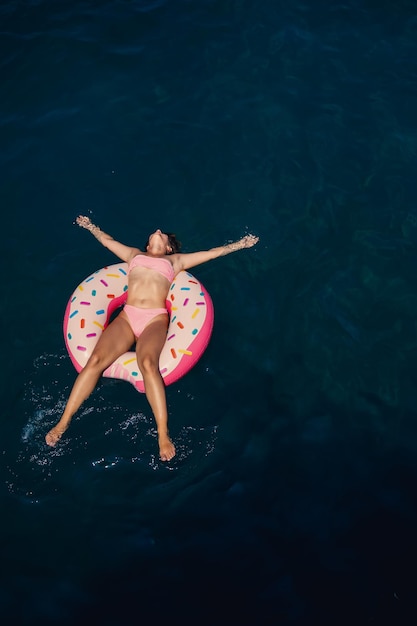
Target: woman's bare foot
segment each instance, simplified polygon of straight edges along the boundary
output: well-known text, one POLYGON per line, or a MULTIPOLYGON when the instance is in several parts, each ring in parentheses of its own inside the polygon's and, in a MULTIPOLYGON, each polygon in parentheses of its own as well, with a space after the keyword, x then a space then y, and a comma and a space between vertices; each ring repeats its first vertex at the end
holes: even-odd
POLYGON ((163 461, 169 461, 175 456, 176 452, 174 445, 168 436, 161 436, 161 434, 158 438, 159 442, 159 446, 160 458, 163 461))
POLYGON ((56 426, 49 431, 45 437, 45 441, 49 446, 54 447, 60 439, 64 433, 66 431, 61 429, 60 429, 56 426))

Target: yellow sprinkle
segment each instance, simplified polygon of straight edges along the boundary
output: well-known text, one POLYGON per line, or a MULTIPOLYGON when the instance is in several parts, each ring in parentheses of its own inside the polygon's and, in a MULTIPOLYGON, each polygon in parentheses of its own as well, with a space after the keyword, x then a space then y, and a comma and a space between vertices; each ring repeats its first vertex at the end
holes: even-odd
POLYGON ((136 360, 136 358, 133 358, 129 359, 124 362, 123 363, 124 367, 125 366, 136 360))
POLYGON ((104 326, 99 323, 100 322, 94 321, 93 323, 98 326, 101 330, 104 330, 104 326))
POLYGON ((106 274, 106 276, 111 277, 119 278, 121 277, 117 274, 113 274, 110 273, 106 274))
POLYGON ((178 351, 179 353, 191 356, 192 355, 192 351, 180 349, 178 349, 178 351))
POLYGON ((171 309, 173 311, 179 310, 178 309, 178 307, 176 307, 172 306, 171 309))
POLYGON ((201 310, 197 308, 194 312, 191 317, 194 319, 199 312, 201 310))
POLYGON ((78 285, 80 286, 78 287, 80 291, 83 291, 84 289, 82 285, 78 285))

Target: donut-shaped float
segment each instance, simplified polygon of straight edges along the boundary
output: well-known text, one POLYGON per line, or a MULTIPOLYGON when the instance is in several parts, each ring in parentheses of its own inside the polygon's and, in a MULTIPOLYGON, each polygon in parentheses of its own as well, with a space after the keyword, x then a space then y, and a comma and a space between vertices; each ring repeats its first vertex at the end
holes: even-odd
MULTIPOLYGON (((212 333, 214 318, 213 304, 210 296, 199 281, 189 272, 181 271, 175 277, 170 287, 166 304, 170 317, 166 341, 160 356, 159 367, 165 385, 172 384, 185 375, 198 361, 207 347, 212 333)), ((67 351, 76 370, 80 372, 86 364, 101 334, 108 324, 113 313, 126 302, 128 289, 127 280, 127 263, 122 262, 104 267, 89 276, 79 284, 69 299, 64 316, 63 330, 67 351)), ((131 351, 123 354, 103 372, 103 376, 128 381, 140 392, 145 392, 143 378, 137 364, 135 352, 131 351)))

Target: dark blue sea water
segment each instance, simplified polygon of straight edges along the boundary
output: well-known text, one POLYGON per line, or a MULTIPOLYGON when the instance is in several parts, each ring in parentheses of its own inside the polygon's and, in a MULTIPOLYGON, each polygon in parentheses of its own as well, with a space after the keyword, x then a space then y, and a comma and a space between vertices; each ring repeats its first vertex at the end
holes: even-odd
POLYGON ((416 624, 417 614, 417 373, 417 6, 413 0, 328 2, 323 0, 3 0, 0 9, 0 202, 2 210, 1 277, 1 558, 0 617, 2 624, 128 626, 141 623, 290 625, 416 624), (78 213, 87 213, 106 231, 127 244, 141 246, 155 227, 176 231, 186 252, 220 245, 252 232, 260 236, 258 247, 219 259, 194 270, 215 301, 215 325, 211 343, 198 365, 178 383, 167 388, 171 432, 179 454, 169 465, 158 460, 154 423, 145 397, 124 381, 102 380, 56 449, 47 448, 43 436, 58 419, 75 378, 62 335, 63 315, 69 296, 82 278, 116 259, 73 222, 78 213))

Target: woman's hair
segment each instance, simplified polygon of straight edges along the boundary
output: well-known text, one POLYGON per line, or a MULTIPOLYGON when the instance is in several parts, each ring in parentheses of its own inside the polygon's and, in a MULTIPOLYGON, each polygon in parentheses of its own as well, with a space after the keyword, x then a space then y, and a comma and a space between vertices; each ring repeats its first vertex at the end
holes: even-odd
MULTIPOLYGON (((167 253, 168 254, 172 254, 179 253, 181 249, 181 242, 179 241, 174 233, 165 233, 168 237, 169 244, 171 248, 171 252, 167 253)), ((149 246, 149 239, 148 239, 145 245, 145 249, 146 251, 148 244, 149 246)))
POLYGON ((172 249, 171 253, 169 254, 179 253, 181 249, 181 242, 179 241, 174 233, 166 233, 168 236, 169 243, 172 249))

